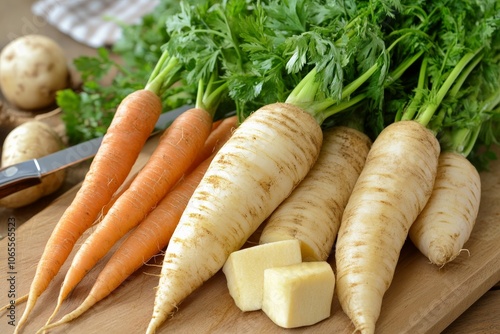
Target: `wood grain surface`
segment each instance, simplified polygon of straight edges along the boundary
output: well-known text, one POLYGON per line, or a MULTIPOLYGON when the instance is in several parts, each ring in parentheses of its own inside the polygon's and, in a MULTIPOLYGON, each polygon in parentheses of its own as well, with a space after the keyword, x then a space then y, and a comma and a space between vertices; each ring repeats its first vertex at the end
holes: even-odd
MULTIPOLYGON (((500 200, 500 160, 492 166, 492 172, 482 173, 483 191, 480 212, 473 234, 466 246, 469 252, 464 252, 452 263, 440 269, 428 262, 408 241, 403 248, 392 285, 384 297, 383 308, 377 326, 377 333, 440 333, 500 280, 500 208, 497 204, 500 200)), ((243 313, 234 304, 228 292, 224 275, 220 272, 180 305, 178 311, 162 327, 159 333, 310 333, 353 333, 353 327, 334 297, 331 317, 313 326, 290 330, 281 329, 274 324, 260 311, 243 313)), ((69 324, 54 330, 50 333, 143 333, 151 315, 162 256, 158 256, 139 270, 109 297, 99 303, 86 314, 69 324)), ((16 293, 19 297, 27 292, 39 257, 53 227, 78 190, 78 184, 17 229, 15 268, 16 293)), ((69 265, 68 261, 44 295, 40 299, 24 332, 33 333, 44 324, 53 309, 61 282, 69 265)), ((106 257, 75 290, 59 312, 60 316, 72 310, 82 301, 105 262, 106 257)), ((2 285, 0 293, 0 306, 9 303, 6 281, 9 277, 6 258, 7 238, 0 242, 0 281, 2 285)), ((158 138, 153 138, 147 144, 137 163, 136 169, 147 159, 158 138)), ((7 322, 7 317, 3 313, 0 324, 0 333, 10 333, 13 329, 7 322)), ((18 320, 25 307, 21 304, 15 309, 15 316, 18 320)), ((258 231, 249 242, 255 241, 258 231)))
MULTIPOLYGON (((453 264, 440 270, 430 265, 409 242, 405 245, 393 284, 385 296, 384 305, 378 326, 378 333, 410 333, 485 334, 500 333, 500 209, 499 204, 500 164, 496 163, 492 173, 483 173, 483 201, 478 223, 471 239, 466 246, 470 251, 470 258, 465 252, 453 264)), ((179 311, 161 329, 161 333, 336 333, 350 333, 354 330, 334 299, 331 319, 311 327, 293 330, 281 330, 273 324, 260 311, 243 313, 234 306, 226 289, 224 276, 219 273, 180 305, 179 311)), ((52 333, 128 333, 143 333, 151 314, 155 288, 161 260, 160 255, 155 261, 151 261, 136 273, 108 298, 99 303, 83 317, 52 333)), ((80 182, 89 164, 84 163, 70 169, 67 181, 61 191, 25 208, 10 210, 0 207, 0 235, 6 227, 8 217, 14 217, 18 226, 16 237, 16 292, 18 296, 27 292, 42 249, 54 225, 64 209, 69 204, 77 189, 72 187, 80 182)), ((56 39, 67 52, 69 65, 75 57, 83 55, 94 55, 96 51, 71 39, 31 13, 30 7, 35 0, 1 0, 0 5, 0 49, 16 36, 32 33, 40 33, 56 39)), ((33 316, 24 333, 32 333, 43 324, 52 310, 63 277, 60 273, 33 312, 33 316)), ((82 300, 103 264, 102 262, 73 293, 68 303, 64 304, 60 314, 70 311, 82 300)), ((0 305, 9 302, 8 295, 6 241, 0 242, 0 305)), ((0 334, 10 333, 14 330, 8 323, 7 313, 0 313, 0 334)), ((0 123, 0 138, 4 137, 11 126, 0 123)), ((15 312, 16 320, 21 316, 24 306, 20 305, 15 312)), ((0 112, 7 107, 0 97, 0 112)), ((70 66, 76 83, 78 81, 74 67, 70 66)), ((67 263, 62 269, 62 274, 69 268, 67 263)), ((147 153, 140 158, 147 158, 147 153)))

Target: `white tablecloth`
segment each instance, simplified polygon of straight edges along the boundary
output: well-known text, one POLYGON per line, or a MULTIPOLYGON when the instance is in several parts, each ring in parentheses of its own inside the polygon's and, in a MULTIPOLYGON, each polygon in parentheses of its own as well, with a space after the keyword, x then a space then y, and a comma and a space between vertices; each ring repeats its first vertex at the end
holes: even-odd
POLYGON ((32 12, 36 15, 42 17, 50 24, 54 26, 64 33, 69 35, 77 41, 95 48, 102 46, 111 45, 121 36, 121 30, 117 22, 123 22, 127 24, 131 24, 139 22, 140 18, 153 10, 158 3, 158 0, 49 0, 39 0, 34 3, 32 7, 32 12))

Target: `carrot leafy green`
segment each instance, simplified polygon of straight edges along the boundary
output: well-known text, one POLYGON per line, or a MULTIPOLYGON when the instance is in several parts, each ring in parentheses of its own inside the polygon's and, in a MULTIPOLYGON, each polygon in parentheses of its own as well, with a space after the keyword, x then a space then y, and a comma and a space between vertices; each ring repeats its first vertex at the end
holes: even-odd
POLYGON ((396 121, 413 119, 422 123, 436 133, 444 148, 467 146, 466 155, 484 167, 494 156, 489 148, 499 141, 498 103, 494 103, 500 88, 498 65, 500 1, 404 0, 271 0, 183 1, 163 0, 153 14, 145 17, 140 25, 124 27, 124 37, 113 48, 123 61, 117 64, 104 48, 94 58, 83 57, 74 61, 83 78, 82 90, 78 92, 68 90, 59 92, 58 101, 64 112, 69 135, 77 142, 103 133, 112 116, 114 108, 127 93, 142 87, 162 54, 174 57, 182 64, 181 86, 173 86, 163 92, 166 109, 188 102, 203 106, 218 105, 222 94, 229 94, 228 108, 235 108, 241 121, 261 106, 276 102, 288 102, 306 108, 324 127, 344 121, 355 113, 357 122, 362 120, 364 131, 374 139, 386 125, 396 121), (460 136, 464 140, 465 130, 453 132, 452 129, 463 129, 476 124, 467 144, 458 144, 460 136), (112 71, 118 72, 109 86, 102 85, 100 81, 112 71))
MULTIPOLYGON (((82 56, 74 59, 74 66, 81 79, 81 84, 78 88, 62 90, 57 93, 57 104, 62 110, 68 140, 73 144, 103 135, 108 127, 118 105, 124 97, 135 90, 143 88, 162 53, 161 46, 168 41, 168 35, 165 29, 165 20, 179 10, 180 6, 178 1, 172 0, 161 0, 155 10, 142 18, 141 22, 133 25, 122 25, 122 37, 110 48, 99 48, 94 56, 82 56)), ((196 94, 196 87, 183 86, 179 85, 164 91, 162 97, 166 111, 187 103, 192 104, 196 94)))

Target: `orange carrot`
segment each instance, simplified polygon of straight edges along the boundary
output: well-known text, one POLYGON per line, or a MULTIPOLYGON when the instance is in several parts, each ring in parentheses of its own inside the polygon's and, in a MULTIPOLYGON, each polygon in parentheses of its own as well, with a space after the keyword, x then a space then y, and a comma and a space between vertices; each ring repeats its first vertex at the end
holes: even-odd
MULTIPOLYGON (((210 134, 201 150, 195 160, 186 172, 185 174, 189 173, 212 154, 219 140, 225 136, 230 129, 236 126, 237 116, 232 116, 230 117, 213 122, 212 129, 210 134), (218 127, 223 124, 221 128, 218 127)), ((102 220, 109 210, 120 196, 128 189, 137 175, 141 171, 137 171, 127 180, 113 196, 109 203, 104 206, 96 223, 102 220)))
POLYGON ((210 133, 212 126, 212 115, 203 109, 193 108, 178 116, 175 120, 161 137, 157 146, 146 164, 133 181, 130 186, 117 200, 95 230, 85 241, 76 254, 62 284, 56 308, 49 321, 53 318, 63 301, 86 274, 113 246, 118 240, 143 220, 146 216, 178 181, 195 159, 210 133))
POLYGON ((218 126, 213 128, 211 133, 205 142, 204 146, 201 150, 190 168, 194 168, 204 161, 215 151, 219 144, 220 140, 226 140, 226 135, 228 131, 232 131, 237 125, 238 117, 235 115, 224 119, 218 122, 218 126))
POLYGON ((162 199, 158 205, 123 242, 113 255, 100 273, 87 297, 80 306, 56 322, 43 327, 40 331, 49 329, 71 321, 77 318, 98 302, 106 297, 113 291, 134 272, 166 246, 190 198, 219 148, 228 140, 237 124, 237 117, 235 116, 223 120, 219 127, 213 131, 205 144, 205 148, 210 147, 211 155, 197 166, 192 172, 183 179, 162 199))
POLYGON ((161 99, 153 92, 145 89, 136 91, 125 97, 118 107, 113 120, 103 139, 102 143, 79 190, 70 206, 66 209, 48 241, 38 264, 33 281, 30 288, 26 308, 16 327, 16 332, 22 327, 40 295, 44 292, 71 252, 76 242, 83 233, 92 225, 105 204, 109 202, 115 192, 125 180, 156 123, 162 110, 161 99))
POLYGON ((101 210, 93 225, 97 224, 98 223, 103 220, 104 216, 106 215, 113 205, 122 194, 129 188, 133 181, 137 176, 139 172, 140 171, 136 171, 134 174, 129 177, 115 193, 110 200, 101 210))
POLYGON ((212 127, 212 132, 217 129, 218 126, 222 123, 223 119, 219 119, 219 120, 213 122, 212 127))

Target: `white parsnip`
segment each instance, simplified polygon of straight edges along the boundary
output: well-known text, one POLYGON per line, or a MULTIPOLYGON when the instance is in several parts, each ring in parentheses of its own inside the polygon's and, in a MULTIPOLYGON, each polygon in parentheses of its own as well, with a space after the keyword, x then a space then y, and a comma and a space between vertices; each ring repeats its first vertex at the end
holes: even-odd
POLYGON ((357 181, 345 210, 336 243, 337 294, 343 310, 352 321, 357 331, 364 334, 374 333, 376 323, 380 314, 383 296, 391 284, 401 249, 407 237, 409 228, 425 205, 432 192, 440 149, 439 143, 433 133, 416 121, 400 121, 387 126, 374 142, 366 160, 365 166, 357 181))
POLYGON ((322 141, 322 131, 317 121, 309 114, 290 104, 277 103, 260 108, 244 121, 236 130, 231 138, 218 152, 190 200, 166 249, 151 321, 147 329, 147 333, 154 333, 178 304, 222 268, 230 253, 240 249, 248 238, 272 212, 292 191, 306 175, 318 157, 322 141))
POLYGON ((260 243, 267 243, 280 240, 297 239, 301 242, 302 261, 323 261, 327 259, 331 252, 340 224, 343 212, 356 181, 364 165, 365 160, 371 145, 371 141, 367 135, 355 129, 343 126, 339 126, 325 130, 322 148, 317 161, 309 173, 286 200, 278 207, 268 219, 260 237, 260 243))
POLYGON ((479 174, 475 167, 461 154, 450 152, 443 152, 440 156, 433 192, 427 204, 410 229, 409 237, 418 249, 434 264, 442 266, 453 260, 460 254, 472 231, 478 214, 481 194, 481 182, 479 174))

